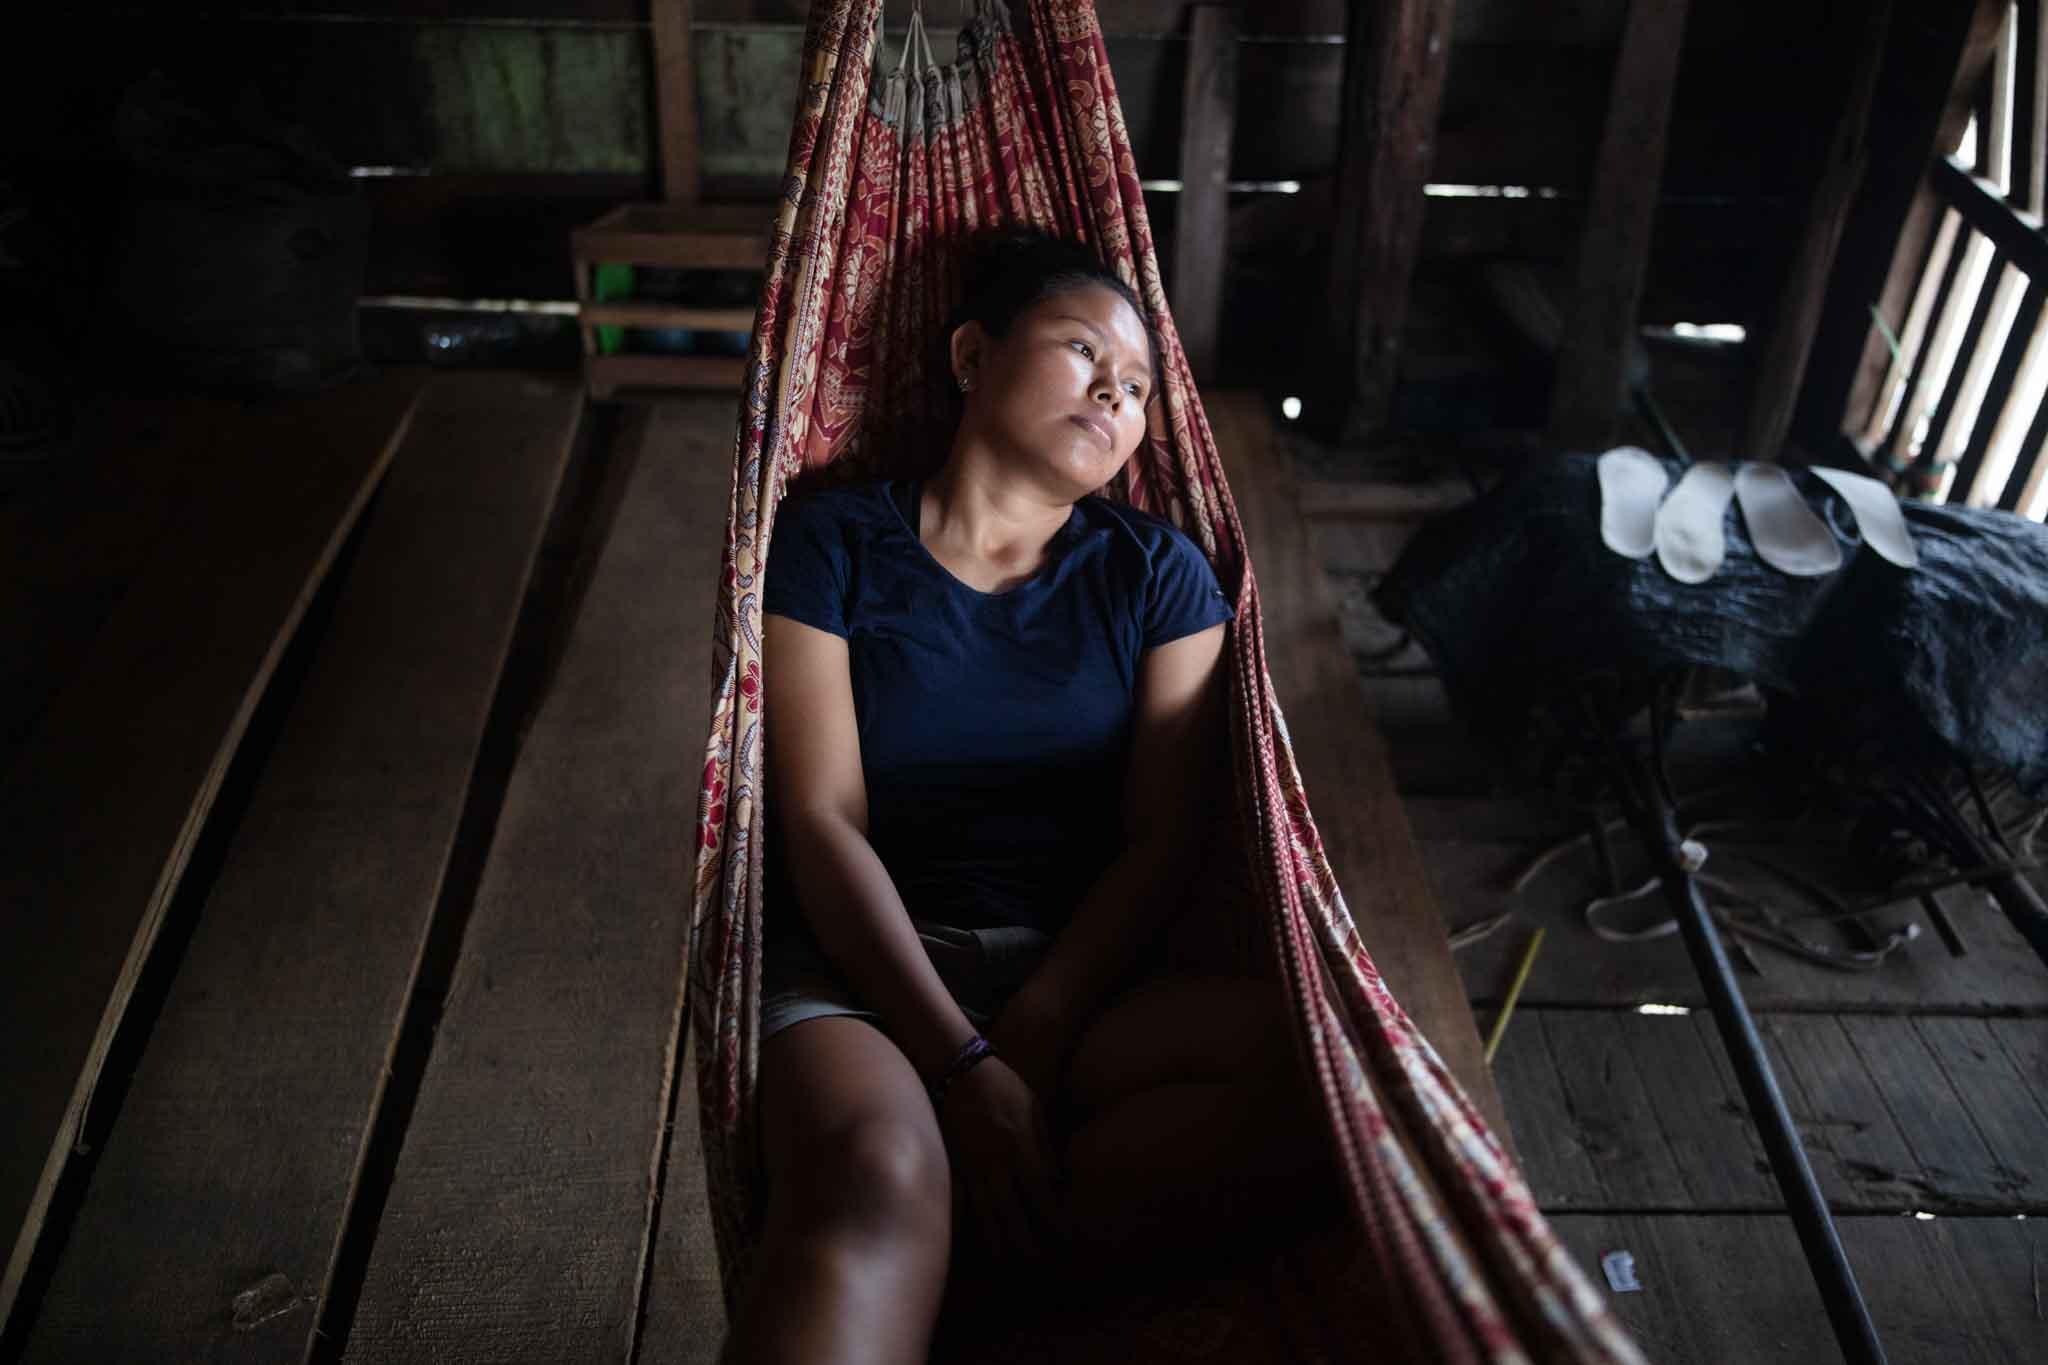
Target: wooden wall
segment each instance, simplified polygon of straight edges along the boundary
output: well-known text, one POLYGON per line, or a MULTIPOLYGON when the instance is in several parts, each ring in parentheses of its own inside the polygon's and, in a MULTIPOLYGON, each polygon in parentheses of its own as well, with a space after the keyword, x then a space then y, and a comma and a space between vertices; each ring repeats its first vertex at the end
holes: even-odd
MULTIPOLYGON (((75 147, 126 85, 154 65, 215 98, 250 89, 280 117, 302 123, 343 163, 402 171, 364 183, 376 206, 370 292, 569 298, 564 231, 621 198, 652 194, 651 36, 643 0, 244 0, 229 6, 90 6, 94 60, 64 74, 62 94, 43 109, 75 147)), ((1673 111, 1671 141, 1645 308, 1646 320, 1752 320, 1769 294, 1786 227, 1828 126, 1810 93, 1831 0, 1727 0, 1694 7, 1673 111)), ((1573 254, 1626 0, 1462 0, 1457 11, 1433 180, 1554 190, 1556 198, 1431 199, 1424 234, 1424 265, 1492 256, 1562 264, 1573 254)), ((1302 182, 1303 193, 1233 196, 1233 260, 1260 282, 1260 252, 1315 283, 1299 262, 1325 231, 1344 47, 1341 0, 1265 0, 1243 7, 1233 179, 1302 182)), ((806 0, 698 0, 696 37, 706 193, 718 198, 769 193, 782 165, 806 0)), ((1176 177, 1188 7, 1182 0, 1098 0, 1141 175, 1176 177)), ((1171 240, 1172 194, 1150 196, 1163 247, 1171 240)), ((955 12, 950 0, 932 0, 934 20, 955 12)), ((890 0, 890 20, 908 17, 908 1, 890 0)))

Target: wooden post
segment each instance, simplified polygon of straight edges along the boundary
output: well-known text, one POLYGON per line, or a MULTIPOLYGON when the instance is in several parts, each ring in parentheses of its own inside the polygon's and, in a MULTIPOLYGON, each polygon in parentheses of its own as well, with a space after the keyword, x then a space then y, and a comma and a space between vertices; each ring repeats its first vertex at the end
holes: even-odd
POLYGON ((1549 435, 1558 446, 1579 449, 1601 449, 1609 442, 1623 394, 1625 363, 1636 331, 1639 301, 1648 258, 1652 220, 1661 182, 1671 101, 1689 0, 1633 0, 1617 61, 1578 264, 1576 292, 1571 301, 1551 404, 1549 435))
POLYGON ((700 198, 699 141, 691 32, 691 0, 651 0, 655 61, 655 90, 661 154, 663 197, 670 204, 694 203, 700 198))
POLYGON ((1878 0, 1868 11, 1852 7, 1830 37, 1853 51, 1847 92, 1821 171, 1809 197, 1805 222, 1757 365, 1744 442, 1738 454, 1753 460, 1775 460, 1780 456, 1806 366, 1846 216, 1863 179, 1868 160, 1870 109, 1886 47, 1891 0, 1878 0))
POLYGON ((1203 383, 1214 379, 1224 273, 1227 261, 1227 185, 1236 99, 1237 21, 1234 7, 1202 4, 1193 10, 1184 92, 1180 167, 1182 186, 1175 229, 1172 306, 1175 324, 1195 378, 1203 383))
POLYGON ((1317 422, 1348 443, 1360 442, 1385 423, 1397 374, 1400 337, 1419 240, 1449 51, 1453 0, 1378 0, 1351 4, 1347 30, 1335 229, 1330 256, 1326 335, 1331 368, 1324 386, 1333 415, 1317 422))

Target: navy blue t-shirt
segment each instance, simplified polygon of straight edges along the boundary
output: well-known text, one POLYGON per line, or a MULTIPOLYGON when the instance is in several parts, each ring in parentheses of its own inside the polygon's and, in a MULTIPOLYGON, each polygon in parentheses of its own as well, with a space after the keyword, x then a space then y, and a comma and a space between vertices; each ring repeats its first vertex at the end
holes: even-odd
MULTIPOLYGON (((846 638, 869 811, 869 839, 913 916, 970 928, 1023 923, 1055 934, 1123 843, 1121 797, 1135 711, 1135 690, 1143 651, 1235 617, 1209 563, 1192 540, 1166 520, 1096 494, 1079 500, 1034 577, 1000 593, 980 593, 939 564, 914 529, 920 484, 902 479, 870 481, 792 495, 780 506, 772 535, 761 609, 846 638)), ((767 931, 771 939, 803 924, 779 856, 800 857, 777 836, 771 799, 767 931)))

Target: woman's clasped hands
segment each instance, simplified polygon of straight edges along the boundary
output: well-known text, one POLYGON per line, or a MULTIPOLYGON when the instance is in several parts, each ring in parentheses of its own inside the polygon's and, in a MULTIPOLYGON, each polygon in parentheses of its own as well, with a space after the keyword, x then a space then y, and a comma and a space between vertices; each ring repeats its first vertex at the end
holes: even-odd
POLYGON ((1015 1000, 986 1032, 996 1053, 959 1076, 945 1092, 938 1109, 938 1119, 953 1166, 956 1204, 966 1214, 965 1225, 993 1260, 1010 1263, 1040 1261, 1058 1254, 1071 1239, 1060 1159, 1048 1119, 1064 1032, 1049 1020, 1033 1020, 1025 1003, 1015 1000))

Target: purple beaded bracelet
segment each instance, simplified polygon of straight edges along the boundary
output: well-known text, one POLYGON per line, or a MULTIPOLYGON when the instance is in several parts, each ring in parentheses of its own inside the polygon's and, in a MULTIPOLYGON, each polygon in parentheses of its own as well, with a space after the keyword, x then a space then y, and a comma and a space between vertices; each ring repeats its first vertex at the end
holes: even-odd
POLYGON ((996 1054, 986 1038, 977 1032, 962 1045, 938 1080, 929 1086, 931 1101, 935 1110, 939 1107, 947 1090, 955 1079, 980 1062, 996 1054))

